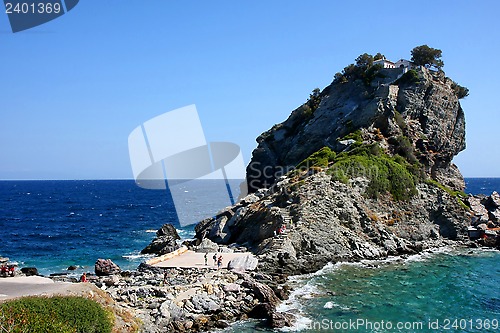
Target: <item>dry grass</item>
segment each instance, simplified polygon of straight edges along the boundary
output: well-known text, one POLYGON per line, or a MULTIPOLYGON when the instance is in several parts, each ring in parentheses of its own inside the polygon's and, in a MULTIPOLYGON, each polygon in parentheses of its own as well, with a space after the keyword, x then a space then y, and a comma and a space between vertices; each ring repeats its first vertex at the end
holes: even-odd
POLYGON ((139 331, 140 326, 140 322, 130 310, 124 308, 119 305, 111 298, 109 294, 102 290, 92 285, 94 287, 93 290, 88 293, 87 297, 94 300, 104 306, 107 310, 112 312, 114 316, 115 320, 115 324, 113 328, 113 333, 134 333, 139 331))

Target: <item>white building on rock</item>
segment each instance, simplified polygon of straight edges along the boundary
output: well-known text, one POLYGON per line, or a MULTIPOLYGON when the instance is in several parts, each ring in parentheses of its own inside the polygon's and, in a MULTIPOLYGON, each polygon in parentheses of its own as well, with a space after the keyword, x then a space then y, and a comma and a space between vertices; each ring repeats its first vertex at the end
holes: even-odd
POLYGON ((412 68, 413 64, 410 60, 401 59, 396 62, 395 63, 391 61, 384 58, 385 59, 380 59, 373 62, 373 65, 382 65, 383 68, 403 68, 407 69, 407 70, 412 68))
POLYGON ((395 68, 406 68, 411 69, 413 67, 413 63, 411 61, 403 59, 399 59, 395 64, 395 68))
POLYGON ((383 68, 396 68, 395 63, 392 62, 384 58, 385 59, 380 59, 373 62, 373 65, 382 65, 383 68))

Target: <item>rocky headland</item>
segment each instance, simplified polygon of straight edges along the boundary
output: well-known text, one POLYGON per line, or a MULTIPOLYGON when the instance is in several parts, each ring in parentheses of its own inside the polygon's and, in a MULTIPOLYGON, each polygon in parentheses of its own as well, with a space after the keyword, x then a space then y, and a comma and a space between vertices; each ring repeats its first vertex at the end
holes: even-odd
POLYGON ((290 274, 300 274, 318 270, 328 262, 384 258, 388 256, 417 253, 425 249, 467 240, 467 229, 471 221, 470 205, 464 192, 464 180, 458 169, 452 162, 453 157, 465 148, 465 120, 457 92, 457 84, 441 71, 430 70, 424 66, 415 66, 408 68, 383 68, 359 62, 355 66, 362 69, 357 74, 337 75, 333 83, 321 91, 315 89, 307 102, 293 111, 289 118, 258 137, 258 145, 247 168, 248 186, 253 193, 215 217, 201 222, 196 228, 198 240, 206 238, 222 244, 239 243, 251 249, 259 258, 259 269, 268 272, 290 274), (286 225, 286 233, 278 232, 282 225, 286 225))
MULTIPOLYGON (((452 160, 465 146, 465 117, 459 101, 466 90, 445 75, 443 71, 420 66, 389 68, 372 64, 368 55, 361 55, 355 64, 348 66, 324 90, 315 89, 306 102, 293 111, 287 120, 274 126, 257 138, 258 145, 247 168, 247 180, 250 193, 236 204, 201 222, 195 228, 196 238, 183 244, 195 251, 250 250, 258 261, 256 271, 232 270, 201 271, 190 269, 172 269, 166 271, 171 280, 167 287, 159 285, 163 271, 146 265, 130 275, 111 282, 100 280, 109 290, 114 300, 135 308, 147 330, 196 331, 225 326, 230 322, 250 317, 267 319, 272 327, 293 325, 294 315, 276 312, 276 305, 288 296, 287 276, 317 271, 330 262, 376 259, 414 254, 433 248, 454 245, 480 246, 482 241, 471 243, 467 233, 471 224, 491 226, 497 222, 498 197, 480 198, 464 195, 464 179, 452 160)), ((148 249, 154 248, 154 253, 162 254, 173 249, 175 235, 160 231, 148 249)))

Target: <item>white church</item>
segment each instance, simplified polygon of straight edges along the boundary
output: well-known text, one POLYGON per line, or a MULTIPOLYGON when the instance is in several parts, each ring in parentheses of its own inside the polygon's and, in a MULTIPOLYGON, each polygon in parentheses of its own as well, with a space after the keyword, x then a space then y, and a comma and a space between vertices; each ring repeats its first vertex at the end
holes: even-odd
POLYGON ((373 65, 382 65, 383 68, 403 68, 408 69, 412 68, 413 64, 411 61, 403 59, 398 60, 397 62, 393 62, 388 60, 384 58, 385 59, 380 59, 373 62, 373 65))

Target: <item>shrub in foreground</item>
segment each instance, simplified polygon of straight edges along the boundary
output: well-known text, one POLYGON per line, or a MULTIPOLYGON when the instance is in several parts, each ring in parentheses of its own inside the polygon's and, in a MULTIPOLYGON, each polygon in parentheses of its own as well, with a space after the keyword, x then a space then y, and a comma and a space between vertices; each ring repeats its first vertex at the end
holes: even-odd
POLYGON ((112 331, 113 323, 112 315, 108 312, 99 304, 92 300, 81 297, 69 296, 67 297, 60 296, 56 297, 28 297, 10 301, 0 304, 0 331, 15 332, 44 332, 67 333, 71 332, 80 333, 106 333, 112 331))

